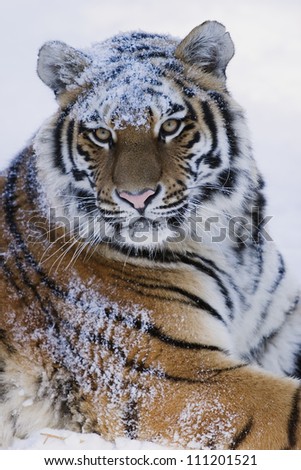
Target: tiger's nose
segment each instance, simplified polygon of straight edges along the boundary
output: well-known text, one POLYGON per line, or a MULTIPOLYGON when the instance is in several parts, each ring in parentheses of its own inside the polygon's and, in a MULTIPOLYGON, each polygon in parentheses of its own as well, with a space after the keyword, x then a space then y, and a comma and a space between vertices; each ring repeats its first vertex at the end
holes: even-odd
POLYGON ((153 196, 158 192, 147 188, 147 189, 143 189, 143 190, 136 193, 135 192, 123 191, 119 192, 117 191, 118 196, 122 199, 126 200, 128 202, 136 209, 141 213, 153 198, 153 196))

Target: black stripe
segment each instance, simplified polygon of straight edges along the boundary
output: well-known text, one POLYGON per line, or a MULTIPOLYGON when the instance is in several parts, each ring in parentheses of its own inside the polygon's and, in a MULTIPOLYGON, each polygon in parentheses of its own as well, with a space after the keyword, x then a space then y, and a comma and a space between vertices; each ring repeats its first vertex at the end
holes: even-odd
MULTIPOLYGON (((174 82, 179 86, 181 93, 184 93, 187 98, 192 98, 194 97, 196 93, 194 89, 189 85, 185 84, 183 81, 178 78, 173 78, 174 82)), ((175 71, 180 73, 183 71, 182 66, 180 67, 179 71, 178 70, 178 63, 175 63, 175 65, 172 64, 171 69, 175 71)), ((166 65, 165 68, 167 68, 166 65)), ((185 104, 187 104, 186 101, 185 104)))
POLYGON ((286 317, 292 315, 296 310, 299 305, 300 301, 300 296, 301 295, 297 294, 288 310, 285 313, 285 315, 286 317))
MULTIPOLYGON (((270 294, 276 293, 275 292, 280 285, 281 282, 285 274, 285 269, 283 257, 278 253, 279 264, 278 269, 278 274, 276 279, 273 283, 271 287, 267 292, 270 294)), ((257 322, 257 326, 258 330, 264 322, 268 316, 269 314, 273 313, 273 309, 271 312, 270 308, 273 303, 275 297, 269 296, 269 298, 261 312, 259 321, 257 322)))
MULTIPOLYGON (((272 340, 277 342, 277 335, 282 332, 283 327, 287 321, 287 317, 293 314, 296 310, 299 304, 300 299, 298 294, 289 308, 285 313, 284 322, 276 329, 270 331, 268 335, 264 335, 252 349, 244 356, 245 360, 254 362, 254 359, 260 366, 260 361, 262 356, 264 355, 269 344, 272 340)), ((295 366, 293 372, 286 372, 284 369, 283 372, 285 375, 294 377, 301 378, 301 352, 299 358, 298 352, 295 352, 294 357, 294 362, 295 366)), ((257 329, 260 329, 261 322, 257 325, 257 329)))
MULTIPOLYGON (((137 397, 133 396, 126 404, 125 410, 123 412, 122 420, 124 423, 126 436, 130 439, 134 440, 138 438, 138 420, 139 416, 138 409, 137 397)), ((131 395, 136 389, 133 384, 130 384, 129 388, 131 395)))
POLYGON ((154 58, 170 59, 170 55, 160 49, 156 50, 154 50, 150 52, 147 52, 140 54, 135 55, 135 58, 142 60, 154 58))
POLYGON ((293 373, 289 374, 290 375, 296 378, 301 379, 301 345, 298 350, 294 352, 294 366, 293 373))
POLYGON ((278 269, 277 276, 273 283, 273 284, 268 291, 268 293, 272 294, 273 293, 276 291, 284 277, 286 272, 284 260, 281 254, 279 252, 278 255, 278 269))
POLYGON ((236 189, 237 175, 237 171, 233 168, 230 168, 223 170, 219 173, 218 178, 218 185, 217 183, 213 187, 211 183, 206 184, 206 183, 200 186, 200 191, 199 198, 201 202, 207 201, 211 199, 217 194, 222 194, 228 197, 232 196, 236 189))
POLYGON ((167 101, 168 101, 169 105, 170 108, 173 104, 169 96, 168 96, 164 93, 158 90, 156 90, 150 87, 148 87, 145 89, 145 93, 148 93, 150 96, 161 97, 167 101))
POLYGON ((108 239, 103 241, 107 243, 108 248, 123 254, 129 258, 145 258, 154 262, 165 263, 165 255, 166 251, 159 248, 154 251, 145 247, 139 247, 131 245, 124 245, 126 244, 121 245, 113 242, 115 241, 110 238, 106 238, 108 239))
POLYGON ((259 245, 264 243, 265 238, 261 236, 261 228, 264 221, 264 214, 266 203, 265 197, 262 193, 260 187, 262 185, 261 178, 258 183, 258 187, 257 192, 254 196, 251 212, 250 216, 252 221, 252 236, 254 243, 259 245))
POLYGON ((221 187, 221 188, 218 190, 222 192, 224 188, 226 191, 223 193, 227 196, 230 196, 235 188, 236 190, 235 184, 236 186, 237 176, 237 171, 233 168, 228 168, 222 171, 221 171, 219 175, 218 176, 218 180, 221 187))
MULTIPOLYGON (((87 162, 91 163, 92 162, 90 153, 82 148, 80 144, 77 144, 77 151, 82 158, 87 162)), ((88 168, 90 169, 94 169, 94 167, 92 168, 88 168)))
POLYGON ((173 235, 169 236, 166 241, 173 241, 182 240, 183 234, 185 237, 185 230, 183 227, 184 222, 185 224, 186 214, 186 213, 188 209, 188 203, 178 209, 174 210, 171 211, 166 214, 167 220, 167 224, 169 228, 173 233, 173 235))
MULTIPOLYGON (((103 87, 103 82, 111 82, 121 75, 122 72, 127 70, 127 69, 126 65, 116 65, 116 67, 115 68, 108 71, 104 70, 98 74, 97 79, 97 85, 101 84, 103 87)), ((119 62, 115 60, 112 60, 113 58, 111 58, 112 61, 119 62)))
MULTIPOLYGON (((185 132, 195 129, 195 123, 190 123, 186 125, 185 125, 180 135, 180 137, 186 137, 185 132)), ((184 156, 185 160, 186 159, 192 158, 195 154, 191 153, 189 154, 184 156)))
POLYGON ((210 108, 208 103, 206 101, 202 102, 201 101, 201 106, 203 113, 204 120, 210 131, 212 139, 212 145, 210 150, 210 154, 211 153, 216 149, 218 141, 217 138, 217 127, 215 121, 214 116, 210 108))
MULTIPOLYGON (((16 350, 12 344, 11 343, 10 339, 7 338, 7 335, 5 330, 1 328, 0 329, 0 342, 4 345, 6 349, 9 354, 12 354, 16 352, 16 350)), ((0 371, 1 373, 1 369, 0 367, 0 371)))
POLYGON ((6 365, 4 360, 0 359, 0 374, 5 372, 5 365, 6 365))
POLYGON ((192 138, 185 146, 186 149, 191 149, 194 145, 200 141, 200 137, 201 135, 199 131, 196 131, 193 136, 192 138))
MULTIPOLYGON (((139 283, 139 286, 137 282, 136 281, 135 285, 131 286, 131 291, 137 294, 141 297, 159 300, 165 302, 166 305, 169 301, 170 302, 174 304, 180 304, 183 306, 187 306, 191 307, 192 306, 192 302, 188 299, 182 298, 167 297, 156 292, 156 293, 151 292, 147 293, 146 294, 145 288, 149 288, 149 290, 154 290, 159 289, 159 286, 153 286, 153 287, 148 284, 139 283)), ((120 280, 120 279, 119 275, 118 278, 116 275, 116 279, 120 280)))
POLYGON ((77 188, 77 187, 70 183, 69 186, 70 191, 68 192, 71 193, 76 198, 75 201, 77 205, 78 210, 80 211, 84 211, 89 214, 91 212, 97 209, 95 197, 93 193, 94 192, 91 192, 81 188, 77 188))
POLYGON ((236 450, 244 441, 250 433, 252 431, 253 425, 253 419, 251 416, 248 421, 244 427, 234 438, 229 448, 231 450, 236 450))
MULTIPOLYGON (((226 322, 216 309, 215 309, 200 297, 176 286, 172 286, 144 285, 140 283, 140 287, 153 288, 160 288, 177 293, 187 298, 198 308, 206 311, 226 325, 226 322)), ((125 253, 129 257, 145 257, 149 259, 152 259, 150 251, 144 248, 140 248, 136 251, 131 247, 120 246, 116 245, 117 250, 125 253)), ((157 251, 153 256, 153 261, 164 263, 169 263, 181 261, 181 257, 174 254, 170 254, 168 251, 162 252, 157 251)), ((228 306, 232 308, 233 304, 225 287, 214 273, 213 271, 207 270, 209 276, 209 272, 219 285, 223 292, 228 306)), ((189 264, 189 260, 186 261, 184 256, 185 263, 189 264)), ((203 269, 206 273, 206 268, 204 265, 203 269)), ((112 244, 109 245, 112 249, 112 244)), ((201 270, 201 265, 199 267, 201 270)))
POLYGON ((32 254, 29 250, 24 240, 20 231, 19 231, 15 217, 18 207, 16 203, 16 188, 19 177, 19 172, 22 167, 23 159, 26 158, 27 149, 25 152, 20 154, 11 167, 8 174, 6 185, 4 191, 4 203, 5 219, 8 227, 15 240, 15 247, 11 247, 14 249, 15 253, 16 262, 23 278, 23 280, 28 286, 32 285, 27 275, 27 270, 23 265, 21 254, 23 254, 23 261, 37 272, 41 277, 43 284, 47 286, 57 297, 61 298, 65 297, 65 295, 60 287, 51 279, 46 275, 39 264, 34 258, 32 254))
MULTIPOLYGON (((145 247, 138 248, 130 246, 121 246, 116 244, 116 248, 112 243, 109 242, 110 248, 115 249, 129 258, 134 257, 146 258, 154 262, 163 264, 170 263, 175 263, 182 262, 193 265, 208 275, 216 276, 216 282, 218 277, 219 276, 214 275, 214 271, 209 268, 206 271, 206 266, 203 266, 191 258, 199 258, 203 262, 208 264, 212 268, 228 278, 230 284, 238 294, 240 298, 244 303, 246 297, 239 290, 239 289, 229 274, 219 268, 213 261, 192 253, 188 253, 181 258, 181 255, 165 249, 161 250, 159 249, 154 252, 145 247), (186 256, 189 256, 186 261, 186 256)), ((231 299, 227 301, 229 307, 232 306, 231 299)), ((221 287, 226 295, 227 288, 221 287)))
POLYGON ((54 166, 60 170, 63 174, 66 174, 66 168, 63 160, 62 149, 62 136, 64 128, 65 122, 65 114, 63 113, 59 118, 57 122, 56 126, 54 130, 54 143, 55 141, 53 156, 53 160, 54 166))
POLYGON ((184 167, 186 166, 181 165, 180 168, 182 168, 188 176, 190 176, 196 181, 199 175, 199 165, 203 157, 198 158, 195 162, 189 161, 195 157, 195 154, 193 153, 189 153, 185 158, 185 159, 187 162, 188 166, 184 167))
MULTIPOLYGON (((180 62, 174 60, 172 61, 169 60, 169 61, 164 64, 164 68, 162 71, 161 75, 164 77, 170 78, 170 74, 166 73, 167 71, 171 71, 178 75, 182 74, 183 70, 183 65, 179 63, 180 62)), ((188 96, 194 96, 194 93, 188 95, 185 91, 185 85, 183 85, 183 87, 181 91, 188 96)), ((175 78, 174 81, 176 81, 175 78)))
POLYGON ((36 175, 36 170, 34 158, 33 149, 28 149, 29 156, 25 178, 25 187, 27 198, 28 203, 31 204, 35 205, 37 200, 39 199, 39 195, 37 182, 36 175), (32 155, 30 155, 31 153, 32 151, 32 155))
POLYGON ((231 112, 227 103, 223 96, 219 93, 215 91, 209 91, 208 94, 214 101, 218 106, 219 110, 222 115, 227 136, 229 145, 229 150, 230 158, 232 159, 239 154, 239 148, 238 139, 233 128, 234 117, 234 113, 231 112))
POLYGON ((15 280, 15 277, 12 271, 10 270, 5 261, 5 258, 0 256, 0 266, 3 274, 6 279, 6 282, 11 285, 18 295, 22 294, 22 290, 17 284, 15 280))
POLYGON ((288 422, 287 434, 288 436, 289 449, 293 449, 296 447, 297 439, 297 431, 299 435, 299 433, 300 407, 301 386, 299 386, 295 392, 292 401, 291 406, 291 410, 288 422))
POLYGON ((256 276, 253 281, 253 284, 251 294, 255 294, 258 289, 259 288, 263 273, 264 267, 267 263, 264 263, 264 257, 263 246, 259 245, 257 245, 253 251, 254 254, 253 259, 253 264, 257 266, 257 272, 256 276))
POLYGON ((164 343, 172 346, 178 348, 192 350, 199 350, 215 351, 222 352, 226 354, 226 352, 217 346, 197 343, 190 342, 179 340, 168 335, 162 332, 160 329, 153 325, 149 325, 147 329, 147 333, 152 337, 157 339, 164 343))
MULTIPOLYGON (((73 176, 76 182, 77 181, 82 181, 88 176, 87 172, 83 170, 73 169, 72 172, 73 176)), ((91 183, 89 179, 90 185, 91 183)))
POLYGON ((172 105, 169 109, 168 109, 166 113, 167 115, 171 115, 177 112, 182 111, 185 109, 184 106, 177 103, 173 104, 172 105))
POLYGON ((261 361, 262 355, 263 357, 266 352, 267 348, 270 342, 277 337, 277 336, 282 330, 283 325, 280 326, 280 327, 276 329, 271 331, 269 334, 262 337, 255 346, 250 349, 247 353, 242 356, 244 360, 249 361, 247 362, 252 362, 256 361, 257 363, 258 364, 262 366, 261 361))
MULTIPOLYGON (((3 404, 9 400, 9 396, 11 391, 11 384, 9 383, 5 383, 2 378, 0 385, 0 404, 3 404)), ((1 370, 0 368, 0 372, 1 374, 1 370)))
POLYGON ((226 373, 246 367, 246 364, 240 364, 232 367, 219 369, 202 369, 196 370, 196 374, 205 376, 202 378, 191 378, 180 376, 173 375, 169 374, 162 370, 151 367, 145 366, 143 362, 138 362, 134 360, 126 361, 126 366, 140 373, 145 373, 171 382, 178 383, 197 384, 208 383, 212 379, 224 373, 226 373))
MULTIPOLYGON (((233 302, 231 298, 228 290, 225 286, 220 278, 214 270, 214 269, 218 270, 217 266, 211 261, 211 268, 207 266, 199 261, 194 260, 190 257, 185 256, 187 255, 176 254, 166 250, 159 258, 154 260, 165 263, 176 263, 180 262, 186 264, 186 265, 195 267, 199 271, 207 275, 213 279, 217 283, 222 294, 225 300, 226 305, 230 311, 230 318, 232 318, 233 310, 233 302)), ((159 288, 162 286, 153 285, 149 287, 155 288, 159 288)), ((199 306, 199 301, 196 300, 201 298, 196 296, 195 300, 199 306)), ((216 312, 212 314, 216 317, 216 312)), ((223 322, 225 321, 218 315, 223 322)), ((148 285, 144 285, 143 287, 148 287, 148 285)), ((211 306, 209 310, 213 309, 211 306)), ((175 289, 179 289, 177 286, 175 289)), ((203 259, 207 262, 208 260, 203 259)), ((157 252, 157 257, 159 254, 157 252)), ((164 287, 167 289, 168 287, 164 287)), ((201 259, 201 257, 198 258, 201 259)))
MULTIPOLYGON (((203 350, 221 352, 227 355, 228 352, 214 345, 209 345, 179 340, 168 335, 162 332, 161 329, 149 322, 142 322, 141 320, 124 316, 119 312, 118 314, 114 314, 114 320, 123 323, 125 326, 136 329, 138 331, 146 333, 153 338, 157 339, 162 342, 177 348, 192 350, 203 350)), ((107 318, 110 318, 113 313, 111 309, 108 308, 104 310, 107 318)))
MULTIPOLYGON (((168 203, 165 205, 160 206, 157 208, 155 209, 166 209, 166 211, 169 209, 173 208, 177 208, 179 205, 181 209, 185 200, 186 201, 188 198, 187 194, 186 196, 181 197, 182 198, 180 200, 176 200, 175 202, 168 203)), ((176 193, 180 193, 180 197, 183 190, 179 190, 169 195, 169 197, 170 199, 175 196, 178 194, 176 193)))
POLYGON ((67 137, 67 141, 68 155, 72 166, 74 170, 77 170, 77 167, 75 163, 73 153, 74 133, 75 124, 74 120, 70 120, 67 126, 67 130, 66 133, 67 137))
POLYGON ((115 355, 120 356, 120 361, 124 366, 141 374, 145 374, 157 377, 160 379, 164 379, 172 382, 179 383, 198 384, 207 382, 221 374, 231 372, 245 367, 248 365, 243 363, 228 367, 212 369, 202 369, 202 364, 200 364, 200 369, 196 370, 196 374, 204 376, 200 378, 191 378, 173 375, 165 372, 161 367, 157 368, 152 366, 146 366, 143 361, 138 361, 134 358, 129 360, 124 350, 108 339, 102 334, 95 335, 91 335, 91 340, 106 348, 115 355))
POLYGON ((201 161, 208 166, 209 166, 210 169, 215 169, 221 166, 222 163, 221 154, 222 153, 218 152, 215 154, 213 154, 210 150, 208 153, 200 157, 199 158, 196 162, 196 166, 197 164, 198 166, 201 161))
MULTIPOLYGON (((184 297, 190 300, 189 305, 194 306, 197 308, 205 311, 223 323, 226 324, 225 320, 223 318, 216 309, 215 309, 208 303, 200 297, 188 291, 177 286, 168 285, 170 286, 154 284, 154 285, 139 282, 135 282, 134 287, 139 286, 148 289, 156 289, 163 290, 179 294, 184 297)), ((172 299, 173 301, 177 301, 177 299, 172 299)))
POLYGON ((184 100, 184 102, 188 110, 188 112, 186 116, 186 120, 187 119, 197 122, 198 120, 198 116, 194 107, 189 100, 184 100))
MULTIPOLYGON (((128 37, 132 38, 136 40, 147 39, 153 42, 157 39, 162 39, 162 34, 156 33, 152 33, 136 31, 134 32, 128 34, 130 35, 125 34, 124 36, 116 36, 112 38, 112 42, 122 42, 128 38, 128 37)), ((132 46, 136 48, 136 44, 131 43, 132 46)), ((127 50, 128 50, 128 44, 126 43, 127 50)))
POLYGON ((225 286, 220 278, 215 271, 207 266, 200 262, 187 257, 184 255, 179 254, 177 257, 182 263, 195 267, 199 271, 214 279, 218 286, 225 300, 225 304, 230 311, 230 318, 234 317, 233 316, 233 302, 231 298, 228 290, 225 286))

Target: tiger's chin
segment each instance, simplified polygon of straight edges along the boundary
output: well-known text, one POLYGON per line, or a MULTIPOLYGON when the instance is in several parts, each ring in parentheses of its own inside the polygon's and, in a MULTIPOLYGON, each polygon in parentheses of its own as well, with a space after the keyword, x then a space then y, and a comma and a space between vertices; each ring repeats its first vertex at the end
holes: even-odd
POLYGON ((170 251, 182 251, 187 242, 190 238, 190 235, 183 225, 177 224, 176 221, 162 217, 162 218, 154 220, 142 216, 138 216, 129 220, 125 219, 116 220, 113 222, 106 222, 99 220, 89 223, 83 223, 81 227, 73 228, 70 241, 77 239, 80 245, 85 245, 88 251, 95 253, 103 246, 109 247, 126 254, 136 254, 148 252, 150 256, 155 253, 161 252, 168 248, 170 251))
POLYGON ((102 240, 115 248, 124 251, 132 251, 136 253, 147 250, 151 253, 161 251, 168 247, 172 247, 176 250, 179 246, 183 244, 189 235, 183 228, 173 223, 169 220, 165 218, 153 220, 143 217, 136 217, 130 221, 126 221, 122 223, 116 223, 110 227, 108 235, 102 240))

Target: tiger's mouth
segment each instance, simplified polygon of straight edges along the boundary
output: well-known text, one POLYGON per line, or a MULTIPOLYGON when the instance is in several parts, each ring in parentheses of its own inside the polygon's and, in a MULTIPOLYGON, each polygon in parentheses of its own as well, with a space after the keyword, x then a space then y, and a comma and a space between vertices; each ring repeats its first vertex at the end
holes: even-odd
POLYGON ((66 233, 66 237, 92 247, 102 243, 111 244, 118 248, 127 247, 137 248, 142 247, 160 248, 167 242, 182 242, 188 234, 191 209, 187 195, 176 201, 171 199, 166 205, 162 199, 162 190, 159 186, 156 191, 148 195, 149 202, 142 207, 134 207, 139 205, 139 193, 134 201, 123 201, 119 204, 114 201, 101 200, 91 196, 78 195, 74 198, 64 196, 64 213, 60 212, 60 208, 50 210, 50 227, 62 227, 66 233))
POLYGON ((178 241, 183 238, 183 228, 188 226, 187 222, 189 218, 189 204, 187 194, 177 200, 164 201, 162 196, 165 192, 159 184, 155 190, 149 190, 145 191, 141 194, 137 193, 133 199, 131 195, 125 196, 130 199, 125 201, 118 201, 119 214, 112 218, 110 213, 110 220, 107 219, 111 234, 106 240, 110 239, 117 245, 145 246, 158 247, 166 242, 174 241, 178 241), (178 233, 181 232, 181 237, 178 233))

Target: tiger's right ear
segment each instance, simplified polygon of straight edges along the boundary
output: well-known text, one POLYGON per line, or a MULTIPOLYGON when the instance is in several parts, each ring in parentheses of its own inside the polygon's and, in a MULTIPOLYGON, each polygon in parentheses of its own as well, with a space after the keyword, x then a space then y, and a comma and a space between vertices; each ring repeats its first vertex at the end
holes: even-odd
POLYGON ((54 91, 56 95, 63 93, 68 85, 77 84, 77 80, 90 62, 88 57, 82 52, 60 41, 49 41, 43 45, 39 52, 37 68, 37 72, 42 81, 54 91))

